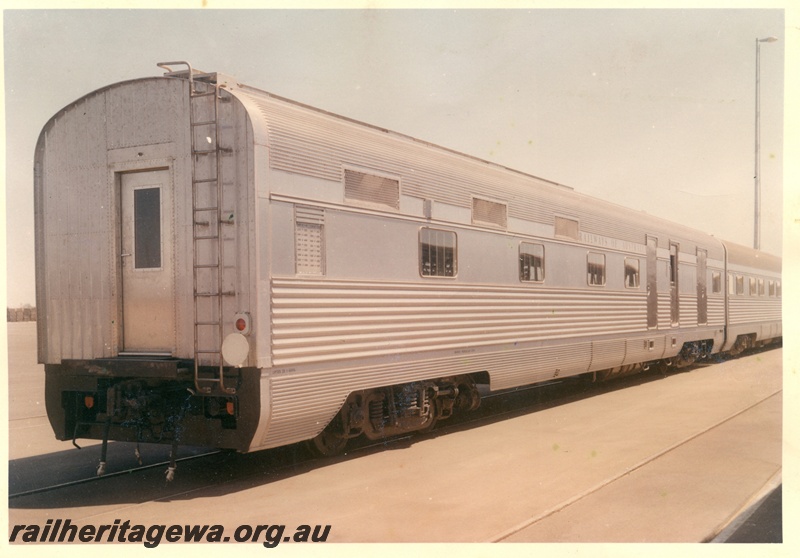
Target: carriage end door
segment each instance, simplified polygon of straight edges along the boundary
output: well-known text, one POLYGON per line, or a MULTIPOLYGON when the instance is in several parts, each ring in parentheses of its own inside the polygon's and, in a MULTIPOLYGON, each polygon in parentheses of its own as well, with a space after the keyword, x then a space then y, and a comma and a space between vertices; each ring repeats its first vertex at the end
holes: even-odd
POLYGON ((120 255, 122 310, 121 348, 123 352, 146 353, 173 353, 175 348, 175 315, 173 229, 172 219, 173 207, 173 193, 169 168, 120 174, 120 208, 121 230, 120 255))

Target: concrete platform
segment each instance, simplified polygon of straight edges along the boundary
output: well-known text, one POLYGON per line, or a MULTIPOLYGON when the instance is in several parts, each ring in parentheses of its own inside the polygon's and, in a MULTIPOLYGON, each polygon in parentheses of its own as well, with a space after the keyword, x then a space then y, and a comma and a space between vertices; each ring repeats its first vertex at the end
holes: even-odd
MULTIPOLYGON (((275 452, 230 457, 211 465, 216 471, 186 466, 171 485, 165 485, 161 471, 104 480, 101 489, 74 488, 56 497, 45 495, 15 499, 9 509, 9 524, 44 522, 47 518, 70 517, 74 523, 110 523, 119 518, 141 523, 221 524, 232 530, 241 524, 332 525, 329 542, 699 542, 712 539, 768 487, 778 484, 782 474, 782 349, 774 349, 734 360, 663 377, 652 374, 592 396, 479 425, 443 426, 432 433, 376 451, 275 469, 275 452)), ((20 373, 36 376, 36 370, 11 369, 12 403, 26 408, 11 411, 11 460, 40 460, 49 467, 56 467, 71 444, 55 441, 33 412, 35 378, 15 379, 20 373)))

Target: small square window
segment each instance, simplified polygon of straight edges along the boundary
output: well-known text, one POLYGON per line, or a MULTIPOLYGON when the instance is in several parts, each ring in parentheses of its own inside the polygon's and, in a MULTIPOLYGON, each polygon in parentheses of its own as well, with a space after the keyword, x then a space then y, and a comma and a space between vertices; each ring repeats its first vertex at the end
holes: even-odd
POLYGON ((456 241, 456 236, 455 232, 426 228, 421 228, 420 233, 420 272, 423 277, 455 277, 457 270, 456 241))

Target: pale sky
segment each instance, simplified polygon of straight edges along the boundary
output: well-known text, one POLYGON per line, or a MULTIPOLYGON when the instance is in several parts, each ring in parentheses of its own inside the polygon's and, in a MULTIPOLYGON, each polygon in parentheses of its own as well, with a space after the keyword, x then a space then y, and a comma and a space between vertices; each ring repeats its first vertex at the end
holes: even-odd
POLYGON ((786 14, 780 9, 676 9, 598 10, 594 9, 388 10, 53 10, 4 10, 8 305, 35 302, 32 170, 35 142, 46 121, 67 104, 96 89, 118 81, 162 74, 156 62, 188 59, 196 68, 233 75, 243 83, 351 118, 396 131, 573 187, 576 191, 665 218, 744 245, 753 243, 755 38, 775 35, 779 42, 761 44, 761 134, 762 250, 781 255, 786 14))

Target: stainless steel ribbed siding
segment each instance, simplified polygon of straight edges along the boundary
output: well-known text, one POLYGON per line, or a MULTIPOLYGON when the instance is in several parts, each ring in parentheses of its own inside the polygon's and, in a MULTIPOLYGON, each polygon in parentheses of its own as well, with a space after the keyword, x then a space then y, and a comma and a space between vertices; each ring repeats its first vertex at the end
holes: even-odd
POLYGON ((273 375, 271 381, 273 411, 269 430, 260 442, 260 447, 274 447, 313 437, 334 417, 350 392, 361 389, 484 370, 491 370, 491 389, 499 390, 588 371, 593 353, 591 342, 580 342, 513 350, 501 350, 494 352, 465 354, 433 359, 409 359, 394 363, 355 367, 344 367, 304 373, 282 373, 273 375), (325 389, 319 389, 324 383, 325 389))
POLYGON ((419 285, 372 282, 311 281, 295 279, 275 279, 272 283, 272 342, 273 362, 278 366, 406 353, 422 350, 430 351, 518 342, 563 339, 582 336, 620 334, 646 331, 645 297, 643 293, 606 292, 586 290, 528 289, 432 284, 419 285))
POLYGON ((269 135, 271 168, 338 182, 342 181, 342 165, 351 164, 401 176, 404 194, 465 208, 471 207, 473 195, 509 200, 509 217, 551 225, 555 213, 568 215, 580 221, 582 231, 637 243, 643 242, 643 229, 657 236, 663 245, 669 237, 680 239, 682 250, 691 254, 699 244, 708 249, 710 259, 722 259, 722 250, 718 242, 704 235, 645 214, 632 212, 619 206, 580 195, 542 179, 510 170, 375 127, 365 125, 274 97, 248 88, 247 94, 262 116, 269 135))
POLYGON ((774 298, 770 299, 765 297, 731 297, 729 304, 729 321, 730 325, 735 325, 773 321, 781 321, 781 299, 774 298))

